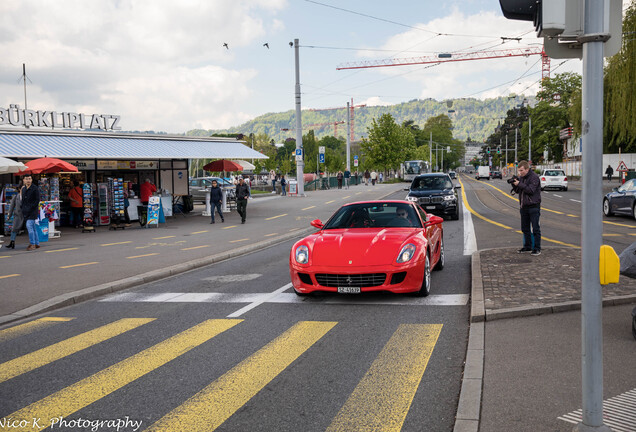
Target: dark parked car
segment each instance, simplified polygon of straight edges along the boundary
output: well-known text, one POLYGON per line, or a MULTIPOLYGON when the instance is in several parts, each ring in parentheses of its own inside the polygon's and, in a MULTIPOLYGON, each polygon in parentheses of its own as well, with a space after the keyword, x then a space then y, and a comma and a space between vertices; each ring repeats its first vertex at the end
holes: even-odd
POLYGON ((206 190, 210 188, 212 180, 216 180, 219 186, 225 189, 226 188, 234 190, 235 186, 228 181, 224 179, 217 177, 199 177, 197 178, 191 178, 189 181, 189 187, 190 193, 193 197, 193 201, 205 203, 206 197, 206 190))
POLYGON ((625 214, 636 218, 636 179, 630 179, 618 188, 614 188, 613 191, 606 194, 603 200, 603 211, 606 216, 611 216, 615 214, 625 214))
POLYGON ((493 179, 497 178, 502 179, 502 173, 499 171, 491 171, 490 175, 493 179))
POLYGON ((459 219, 459 201, 457 191, 462 186, 453 184, 448 174, 440 173, 432 173, 416 176, 409 189, 404 189, 409 191, 406 200, 416 202, 428 213, 432 213, 439 216, 450 216, 450 218, 455 220, 459 219))
POLYGON ((453 179, 457 178, 456 177, 456 172, 454 171, 449 171, 449 173, 448 173, 450 178, 453 179))

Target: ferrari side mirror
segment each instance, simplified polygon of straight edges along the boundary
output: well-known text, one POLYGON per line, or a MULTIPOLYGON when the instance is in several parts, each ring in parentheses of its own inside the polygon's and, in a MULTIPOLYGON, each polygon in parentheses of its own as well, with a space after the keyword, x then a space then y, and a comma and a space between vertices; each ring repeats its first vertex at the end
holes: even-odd
POLYGON ((312 226, 321 229, 325 226, 324 225, 319 219, 316 219, 310 222, 311 227, 312 226))

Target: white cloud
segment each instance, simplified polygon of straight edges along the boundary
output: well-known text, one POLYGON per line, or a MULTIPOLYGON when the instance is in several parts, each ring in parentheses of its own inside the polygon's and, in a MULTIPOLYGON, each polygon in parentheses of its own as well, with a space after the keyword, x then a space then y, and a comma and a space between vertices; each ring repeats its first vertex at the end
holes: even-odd
POLYGON ((247 104, 250 93, 248 84, 258 74, 253 69, 233 66, 236 50, 258 41, 273 28, 279 30, 284 26, 272 17, 286 5, 286 0, 184 0, 177 2, 170 0, 118 0, 95 2, 64 0, 53 3, 43 0, 30 0, 21 2, 1 2, 0 14, 0 107, 22 102, 22 86, 17 82, 23 61, 27 65, 29 105, 35 109, 121 114, 123 129, 150 129, 180 132, 196 127, 207 128, 223 128, 249 119, 241 107, 247 104), (230 50, 223 49, 222 43, 229 43, 230 50))

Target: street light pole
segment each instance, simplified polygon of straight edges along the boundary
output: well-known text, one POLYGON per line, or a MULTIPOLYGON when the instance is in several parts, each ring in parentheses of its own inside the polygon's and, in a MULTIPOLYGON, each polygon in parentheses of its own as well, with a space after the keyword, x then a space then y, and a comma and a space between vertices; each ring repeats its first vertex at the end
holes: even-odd
MULTIPOLYGON (((302 149, 302 129, 301 106, 300 78, 299 69, 299 39, 294 39, 295 57, 295 77, 296 81, 295 86, 296 123, 296 149, 302 149)), ((304 189, 304 163, 302 158, 297 158, 296 163, 298 196, 305 196, 304 189)))

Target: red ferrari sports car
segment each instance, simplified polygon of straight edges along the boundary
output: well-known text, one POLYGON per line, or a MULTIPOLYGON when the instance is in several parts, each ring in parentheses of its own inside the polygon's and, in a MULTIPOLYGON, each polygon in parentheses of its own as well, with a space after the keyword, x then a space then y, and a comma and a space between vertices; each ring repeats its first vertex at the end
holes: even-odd
POLYGON ((427 214, 421 207, 411 202, 397 200, 393 201, 371 201, 350 203, 343 206, 324 224, 318 219, 310 223, 321 230, 295 243, 290 252, 290 275, 295 294, 304 295, 317 291, 345 293, 357 293, 375 291, 389 291, 395 293, 411 293, 427 297, 431 288, 431 269, 441 270, 444 266, 443 219, 437 216, 427 214))

